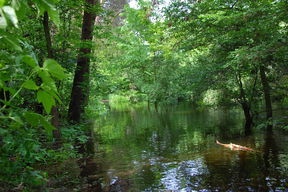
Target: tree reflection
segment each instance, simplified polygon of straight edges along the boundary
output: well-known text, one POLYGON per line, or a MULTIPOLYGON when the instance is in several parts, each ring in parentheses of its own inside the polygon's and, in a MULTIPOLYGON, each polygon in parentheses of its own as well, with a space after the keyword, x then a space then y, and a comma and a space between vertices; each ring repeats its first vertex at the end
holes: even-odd
POLYGON ((188 110, 187 106, 182 108, 154 111, 132 110, 110 112, 108 117, 97 123, 97 128, 99 147, 103 150, 101 170, 109 176, 110 180, 105 181, 106 185, 113 185, 115 189, 120 186, 133 191, 161 191, 170 190, 199 191, 204 190, 217 191, 266 191, 274 189, 283 184, 286 175, 277 170, 284 165, 279 163, 279 150, 275 139, 276 135, 270 132, 266 133, 264 139, 262 132, 256 132, 247 137, 243 129, 243 119, 237 111, 224 111, 210 110, 202 111, 188 110), (223 142, 231 142, 258 149, 254 152, 232 151, 215 144, 215 139, 223 139, 223 142), (256 151, 263 146, 263 151, 256 151))

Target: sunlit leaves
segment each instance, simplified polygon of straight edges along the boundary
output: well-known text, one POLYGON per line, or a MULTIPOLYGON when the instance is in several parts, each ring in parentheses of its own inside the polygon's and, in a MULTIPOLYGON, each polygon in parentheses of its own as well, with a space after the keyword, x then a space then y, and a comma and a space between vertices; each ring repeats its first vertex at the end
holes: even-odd
POLYGON ((8 6, 5 6, 1 8, 2 10, 1 12, 1 16, 6 18, 6 20, 8 20, 16 27, 18 27, 18 21, 15 11, 12 7, 8 6))
MULTIPOLYGON (((52 106, 55 106, 56 100, 60 101, 55 83, 55 79, 63 79, 63 69, 58 72, 59 68, 56 61, 45 68, 41 65, 45 55, 40 55, 38 50, 43 50, 42 53, 46 50, 44 41, 39 47, 38 41, 44 36, 39 27, 41 27, 42 14, 36 15, 38 11, 47 12, 54 23, 59 24, 58 13, 54 5, 54 1, 46 0, 0 0, 0 114, 1 162, 6 170, 0 169, 2 173, 5 172, 7 179, 3 184, 8 186, 4 191, 10 187, 14 188, 19 183, 24 184, 26 189, 26 182, 33 185, 41 183, 33 178, 37 178, 46 179, 32 169, 32 165, 35 161, 44 160, 44 152, 41 151, 41 155, 34 155, 39 153, 42 147, 38 144, 41 142, 45 132, 50 136, 55 128, 49 123, 51 110, 52 106), (37 101, 43 106, 46 116, 31 112, 38 111, 40 106, 37 101), (39 135, 41 135, 41 141, 39 141, 39 135), (6 185, 8 180, 12 182, 6 185), (36 3, 41 1, 42 3, 36 3), (21 161, 15 162, 21 159, 21 161)), ((56 25, 52 25, 54 30, 56 25)))
POLYGON ((21 60, 26 64, 33 68, 34 70, 35 75, 36 75, 41 78, 41 85, 39 86, 31 79, 26 80, 23 84, 23 87, 27 89, 34 90, 38 90, 37 95, 37 99, 39 103, 42 103, 46 112, 49 114, 51 111, 52 106, 56 105, 55 99, 59 102, 61 103, 61 99, 59 98, 56 85, 54 79, 51 77, 54 77, 59 80, 63 80, 66 76, 64 69, 59 63, 52 59, 49 59, 45 60, 42 68, 40 68, 35 60, 35 59, 28 55, 24 55, 26 56, 22 56, 21 60))
POLYGON ((66 73, 65 75, 64 70, 61 65, 57 64, 59 63, 52 59, 49 59, 45 60, 43 68, 48 70, 51 75, 60 80, 64 79, 66 77, 66 73))
POLYGON ((57 88, 55 84, 55 81, 50 77, 52 76, 60 80, 62 80, 67 76, 64 72, 64 68, 61 67, 55 60, 51 59, 47 59, 44 63, 43 67, 39 72, 38 74, 42 81, 41 88, 43 89, 37 92, 37 98, 38 102, 42 103, 46 112, 49 113, 51 112, 51 108, 55 105, 55 99, 57 99, 60 103, 61 101, 59 97, 58 98, 57 88))
POLYGON ((7 22, 4 16, 2 16, 1 11, 0 9, 0 29, 5 29, 7 26, 7 22))
POLYGON ((0 0, 0 8, 5 4, 5 0, 0 0))

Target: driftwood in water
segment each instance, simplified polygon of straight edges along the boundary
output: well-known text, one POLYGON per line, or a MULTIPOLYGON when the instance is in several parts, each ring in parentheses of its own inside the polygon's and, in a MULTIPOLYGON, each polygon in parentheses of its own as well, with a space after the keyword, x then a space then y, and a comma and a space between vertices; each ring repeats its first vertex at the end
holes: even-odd
POLYGON ((255 151, 251 148, 247 147, 231 143, 229 144, 225 144, 221 143, 217 140, 216 139, 216 143, 232 150, 237 151, 255 151))

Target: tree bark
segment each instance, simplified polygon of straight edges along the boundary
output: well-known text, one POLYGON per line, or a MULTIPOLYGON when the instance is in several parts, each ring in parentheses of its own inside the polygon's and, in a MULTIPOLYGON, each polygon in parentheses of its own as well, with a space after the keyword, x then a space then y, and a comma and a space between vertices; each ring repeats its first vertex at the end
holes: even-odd
MULTIPOLYGON (((53 53, 51 37, 50 31, 49 20, 49 16, 47 12, 45 10, 43 20, 43 26, 45 35, 47 52, 48 54, 48 58, 54 59, 54 53, 53 53)), ((52 117, 51 122, 51 123, 56 129, 57 130, 53 130, 53 137, 55 138, 56 142, 55 142, 57 147, 60 147, 61 143, 61 133, 59 127, 59 115, 57 106, 53 106, 51 112, 52 117)))
POLYGON ((81 40, 85 45, 81 48, 80 48, 74 77, 70 103, 69 108, 68 117, 70 121, 75 122, 80 122, 81 115, 84 111, 84 106, 88 103, 89 91, 89 76, 90 68, 89 70, 90 58, 91 48, 93 36, 93 30, 95 23, 96 16, 95 9, 93 12, 93 8, 96 4, 96 0, 85 0, 85 8, 83 17, 82 30, 81 40))
POLYGON ((264 66, 260 66, 260 73, 261 81, 263 89, 265 102, 266 110, 266 116, 267 120, 272 118, 272 106, 270 94, 270 88, 266 75, 265 71, 265 67, 264 66))
POLYGON ((249 135, 251 132, 251 126, 253 122, 253 118, 251 114, 251 111, 249 105, 245 102, 243 103, 241 103, 242 108, 244 113, 245 119, 245 135, 249 135))
POLYGON ((52 48, 52 44, 50 31, 49 20, 49 16, 47 11, 44 12, 43 21, 43 26, 45 35, 46 45, 48 56, 48 58, 54 58, 54 56, 52 48))
POLYGON ((241 78, 240 71, 237 78, 238 82, 240 91, 240 99, 239 103, 241 104, 244 114, 245 118, 245 134, 248 135, 251 133, 251 126, 253 122, 253 117, 251 113, 251 108, 249 100, 248 102, 247 100, 245 92, 243 86, 241 78))

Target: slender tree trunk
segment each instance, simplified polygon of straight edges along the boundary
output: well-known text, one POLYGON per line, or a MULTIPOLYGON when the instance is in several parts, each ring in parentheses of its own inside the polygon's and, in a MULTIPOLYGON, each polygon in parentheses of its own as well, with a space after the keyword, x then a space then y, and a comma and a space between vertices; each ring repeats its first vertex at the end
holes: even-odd
MULTIPOLYGON (((50 31, 49 20, 49 16, 47 12, 44 12, 43 22, 44 34, 45 32, 46 45, 48 54, 48 58, 54 59, 54 53, 53 53, 51 37, 50 31)), ((53 135, 56 140, 56 145, 58 148, 61 144, 61 135, 59 127, 59 115, 57 106, 53 106, 51 111, 52 117, 51 122, 54 127, 56 127, 56 130, 53 130, 53 135)))
POLYGON ((157 99, 154 103, 154 106, 157 113, 158 111, 158 104, 157 99))
POLYGON ((239 86, 240 92, 240 101, 239 101, 242 107, 244 113, 245 119, 245 134, 247 135, 251 133, 251 126, 253 122, 253 118, 251 114, 251 107, 248 101, 247 100, 245 92, 243 86, 240 73, 239 73, 237 78, 239 86))
POLYGON ((263 88, 265 102, 266 108, 266 118, 268 119, 272 118, 272 106, 270 94, 270 88, 266 75, 265 71, 265 67, 264 66, 260 66, 260 73, 261 81, 263 88))
POLYGON ((46 45, 48 56, 48 58, 54 58, 54 54, 52 48, 52 44, 50 31, 49 20, 49 16, 47 12, 47 11, 44 12, 43 21, 43 25, 45 36, 46 41, 46 45))
POLYGON ((150 110, 150 100, 148 98, 147 102, 147 106, 149 112, 150 110))
POLYGON ((252 117, 250 108, 246 102, 242 103, 241 104, 244 114, 245 118, 245 134, 248 135, 251 133, 251 126, 253 122, 253 117, 252 117))
POLYGON ((95 10, 92 10, 96 3, 96 0, 85 0, 85 7, 82 26, 82 31, 81 40, 85 45, 81 48, 80 48, 76 66, 73 84, 70 103, 69 108, 69 120, 75 122, 79 122, 81 118, 81 114, 84 112, 84 108, 88 101, 89 93, 89 69, 91 48, 93 36, 93 30, 95 22, 96 16, 95 10))

